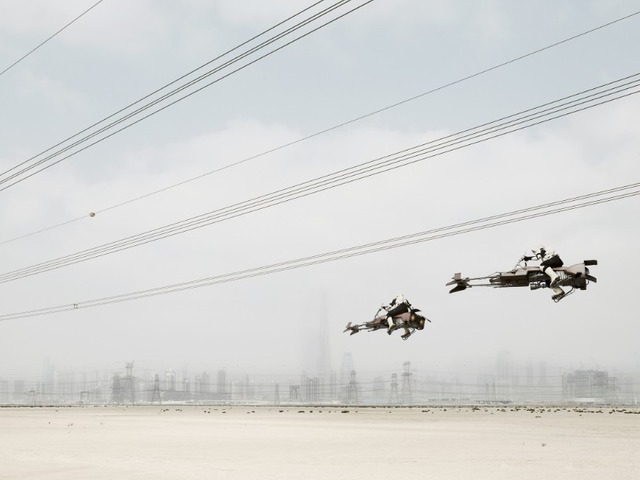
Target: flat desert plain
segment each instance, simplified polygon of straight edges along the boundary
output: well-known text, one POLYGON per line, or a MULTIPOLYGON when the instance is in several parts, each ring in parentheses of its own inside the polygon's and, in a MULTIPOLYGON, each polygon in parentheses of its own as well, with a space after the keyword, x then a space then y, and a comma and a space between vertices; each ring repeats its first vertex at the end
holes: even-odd
POLYGON ((488 407, 387 407, 231 406, 144 406, 0 408, 0 479, 262 479, 577 479, 640 479, 640 410, 629 408, 488 407))

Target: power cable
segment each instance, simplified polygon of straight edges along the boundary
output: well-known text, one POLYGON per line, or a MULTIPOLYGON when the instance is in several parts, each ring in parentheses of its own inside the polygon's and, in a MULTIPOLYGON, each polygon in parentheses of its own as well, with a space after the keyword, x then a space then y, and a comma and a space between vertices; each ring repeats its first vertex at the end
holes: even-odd
MULTIPOLYGON (((216 216, 202 219, 203 216, 195 217, 182 222, 150 231, 155 233, 150 234, 146 232, 133 237, 129 237, 120 241, 98 247, 69 256, 58 259, 35 266, 29 267, 20 271, 12 272, 6 275, 14 278, 0 277, 1 280, 9 281, 15 278, 15 275, 24 276, 37 273, 34 269, 42 271, 49 270, 72 263, 77 263, 85 259, 92 258, 153 241, 204 226, 213 223, 235 217, 241 214, 247 213, 248 207, 252 207, 250 211, 260 210, 264 208, 305 196, 311 194, 303 190, 300 194, 300 188, 293 191, 296 195, 294 198, 281 199, 282 195, 270 195, 269 201, 278 200, 270 205, 264 205, 264 200, 258 203, 254 202, 250 203, 244 202, 246 208, 240 209, 235 208, 236 212, 231 212, 229 207, 214 212, 216 216), (226 218, 215 218, 220 216, 220 213, 226 214, 226 218), (229 217, 229 213, 235 214, 229 217), (207 220, 206 224, 202 223, 207 220)), ((350 183, 356 180, 352 179, 339 184, 350 183)), ((321 191, 338 185, 334 185, 322 189, 321 191)), ((391 168, 399 168, 395 166, 391 168)), ((284 190, 291 190, 291 188, 284 190)))
POLYGON ((223 58, 229 54, 245 46, 269 32, 283 25, 294 18, 311 9, 325 0, 319 0, 319 1, 289 17, 275 25, 254 36, 247 40, 181 76, 122 108, 115 112, 90 125, 82 130, 66 138, 58 143, 5 171, 0 174, 0 176, 12 171, 21 166, 77 137, 134 106, 152 97, 158 93, 186 78, 214 62, 223 58))
MULTIPOLYGON (((327 128, 290 142, 273 148, 182 181, 96 211, 96 213, 103 213, 163 192, 219 172, 245 163, 258 158, 291 146, 370 117, 439 91, 500 68, 589 34, 640 14, 640 10, 632 13, 538 49, 448 83, 352 119, 327 128)), ((159 89, 140 100, 130 105, 64 141, 69 140, 134 105, 182 79, 221 57, 220 56, 159 89)), ((25 238, 87 218, 86 214, 82 216, 4 241, 0 242, 0 245, 25 238)), ((275 27, 272 28, 254 37, 245 43, 257 38, 275 27)), ((229 50, 224 55, 234 50, 229 50)), ((51 148, 58 147, 61 143, 51 148)), ((287 21, 294 17, 290 17, 287 21)))
MULTIPOLYGON (((341 1, 305 20, 244 53, 239 55, 193 80, 156 99, 68 145, 57 151, 1 179, 0 185, 9 183, 0 189, 1 192, 113 136, 162 111, 220 81, 277 52, 372 2, 374 0, 370 0, 306 32, 233 70, 195 89, 127 124, 110 133, 106 133, 120 124, 136 116, 179 93, 225 68, 229 67, 261 49, 341 7, 352 0, 341 0, 341 1), (105 135, 61 158, 54 159, 58 156, 98 136, 103 133, 105 135), (42 168, 28 174, 26 173, 45 164, 42 168)), ((40 153, 0 174, 2 176, 37 158, 40 153)))
POLYGON ((118 303, 236 281, 287 271, 412 245, 501 226, 628 198, 640 195, 640 190, 638 183, 627 186, 623 186, 513 211, 415 233, 333 251, 257 267, 180 283, 69 304, 0 315, 0 321, 5 321, 51 314, 118 303))
MULTIPOLYGON (((269 32, 311 9, 325 0, 319 0, 319 1, 300 11, 249 39, 242 43, 194 69, 148 94, 135 102, 131 103, 110 115, 91 125, 46 150, 7 170, 0 175, 7 173, 20 166, 80 135, 99 125, 132 107, 160 92, 170 86, 175 84, 207 66, 246 45, 269 32)), ((18 240, 42 233, 59 227, 73 223, 86 217, 84 216, 72 219, 8 240, 0 242, 0 245, 18 240)), ((99 213, 105 210, 100 210, 99 213)))
MULTIPOLYGON (((175 84, 214 62, 223 58, 230 53, 235 51, 280 26, 325 0, 321 0, 301 11, 235 47, 229 50, 209 61, 139 99, 122 108, 121 109, 63 140, 48 149, 41 152, 1 173, 0 176, 4 175, 48 152, 72 139, 73 139, 123 112, 175 84)), ((198 78, 190 80, 187 84, 181 85, 161 98, 169 97, 174 92, 178 92, 191 85, 198 80, 208 76, 220 70, 224 66, 220 65, 200 75, 198 78)), ((247 55, 247 52, 252 52, 266 45, 275 39, 279 38, 294 26, 283 32, 240 54, 225 63, 226 65, 231 64, 247 55)), ((81 139, 44 159, 45 161, 79 144, 122 120, 121 119, 81 139)), ((150 103, 146 104, 135 111, 126 115, 125 119, 148 108, 149 105, 155 105, 160 99, 154 99, 150 103)), ((307 19, 297 25, 303 24, 307 19)))
POLYGON ((93 9, 104 0, 99 0, 94 4, 82 13, 76 17, 60 29, 39 44, 10 65, 0 72, 0 76, 1 76, 16 65, 22 61, 52 39, 74 23, 93 9))
POLYGON ((251 213, 383 173, 527 128, 633 94, 640 93, 640 73, 594 88, 468 129, 378 158, 279 190, 203 214, 95 247, 0 275, 0 283, 12 281, 135 247, 251 213))

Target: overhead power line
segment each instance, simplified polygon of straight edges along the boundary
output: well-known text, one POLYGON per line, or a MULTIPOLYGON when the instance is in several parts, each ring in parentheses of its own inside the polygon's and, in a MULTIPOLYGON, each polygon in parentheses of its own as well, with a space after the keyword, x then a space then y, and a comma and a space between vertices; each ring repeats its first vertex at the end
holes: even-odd
MULTIPOLYGON (((248 162, 329 132, 392 109, 423 97, 482 75, 579 38, 639 15, 640 11, 637 11, 580 33, 529 52, 501 63, 466 76, 373 111, 316 132, 306 136, 276 147, 184 180, 95 211, 97 213, 103 213, 135 202, 172 189, 248 162)), ((87 219, 87 214, 83 215, 42 229, 0 242, 1 245, 32 236, 82 220, 87 219)), ((172 84, 209 64, 214 60, 192 71, 168 85, 172 84)), ((126 108, 136 104, 161 90, 160 89, 135 103, 130 105, 126 108)), ((264 34, 268 30, 246 42, 247 43, 264 34)), ((244 43, 234 49, 234 50, 244 45, 244 43)))
POLYGON ((100 0, 94 4, 82 13, 76 17, 60 29, 39 44, 10 65, 0 72, 0 77, 2 75, 32 54, 41 47, 52 39, 70 26, 93 9, 104 0, 100 0))
MULTIPOLYGON (((353 0, 342 0, 316 13, 257 45, 241 53, 195 78, 148 102, 128 113, 124 113, 129 107, 120 110, 121 116, 103 126, 98 126, 117 114, 112 115, 66 139, 54 146, 0 173, 1 192, 113 136, 224 79, 271 55, 374 1, 369 0, 314 27, 259 56, 253 58, 252 55, 328 15, 337 11, 353 0), (220 72, 225 72, 202 86, 197 84, 220 72), (246 62, 228 72, 224 71, 245 60, 246 62), (83 133, 87 134, 74 141, 71 141, 83 133), (59 149, 54 150, 68 142, 72 142, 59 149), (41 158, 37 158, 51 151, 56 150, 41 158)), ((130 105, 136 105, 139 101, 130 105)))
POLYGON ((155 296, 247 279, 354 257, 412 245, 500 226, 615 201, 640 195, 640 182, 605 190, 512 211, 455 224, 342 249, 252 268, 164 286, 117 295, 62 305, 0 315, 0 321, 5 321, 32 317, 135 300, 155 296))
POLYGON ((547 103, 453 134, 318 177, 279 190, 196 216, 85 250, 9 272, 0 275, 0 283, 5 283, 107 255, 180 234, 298 199, 445 154, 572 114, 640 92, 640 72, 633 75, 547 103))
MULTIPOLYGON (((183 80, 185 80, 191 75, 199 71, 235 51, 270 32, 286 23, 290 20, 306 12, 325 0, 321 0, 293 15, 255 36, 230 49, 187 73, 113 113, 65 139, 53 146, 16 165, 1 173, 0 176, 4 175, 28 163, 71 140, 111 119, 148 99, 183 80)), ((182 84, 162 97, 154 99, 149 103, 144 105, 134 112, 130 112, 118 120, 126 119, 135 114, 161 101, 166 95, 170 96, 175 92, 179 92, 195 83, 200 79, 218 71, 226 65, 237 61, 247 55, 247 50, 223 64, 217 66, 194 79, 189 80, 186 84, 182 84)), ((257 50, 273 41, 273 39, 279 37, 302 24, 297 24, 274 37, 252 48, 249 52, 257 50)), ((103 130, 99 130, 71 145, 53 155, 63 152, 76 145, 101 132, 103 130)), ((342 0, 341 4, 349 0, 342 0)), ((108 128, 112 125, 110 125, 102 128, 108 128)))

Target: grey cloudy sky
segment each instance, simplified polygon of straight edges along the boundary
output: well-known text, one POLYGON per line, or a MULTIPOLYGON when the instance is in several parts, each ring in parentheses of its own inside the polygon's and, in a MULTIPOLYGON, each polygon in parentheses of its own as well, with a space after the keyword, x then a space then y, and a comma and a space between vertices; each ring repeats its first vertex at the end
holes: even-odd
MULTIPOLYGON (((88 214, 244 159, 438 87, 635 12, 636 1, 572 1, 554 2, 378 0, 148 119, 51 168, 0 193, 0 243, 84 215, 83 220, 0 246, 2 274, 187 218, 468 128, 638 72, 640 15, 366 119, 146 199, 89 218, 88 214)), ((358 371, 392 370, 408 359, 423 372, 491 367, 499 351, 510 350, 516 358, 568 366, 640 369, 638 306, 634 272, 638 237, 637 198, 625 200, 322 265, 136 301, 0 323, 0 376, 38 374, 44 359, 73 370, 121 367, 126 360, 153 369, 190 367, 270 374, 316 369, 318 328, 326 303, 332 366, 339 370, 343 352, 352 352, 358 371), (524 251, 539 242, 551 244, 568 264, 595 257, 600 263, 593 271, 600 283, 553 305, 548 291, 477 289, 449 296, 445 284, 455 271, 474 276, 510 268, 524 251), (380 332, 349 337, 341 331, 348 321, 364 321, 400 290, 434 322, 407 342, 380 332)), ((640 97, 632 96, 577 114, 305 198, 129 250, 1 285, 1 314, 67 304, 241 270, 451 224, 635 182, 640 178, 640 97)), ((301 1, 105 1, 0 77, 0 166, 3 172, 244 41, 312 3, 301 1)), ((96 2, 34 0, 29 2, 0 1, 0 71, 96 2)))

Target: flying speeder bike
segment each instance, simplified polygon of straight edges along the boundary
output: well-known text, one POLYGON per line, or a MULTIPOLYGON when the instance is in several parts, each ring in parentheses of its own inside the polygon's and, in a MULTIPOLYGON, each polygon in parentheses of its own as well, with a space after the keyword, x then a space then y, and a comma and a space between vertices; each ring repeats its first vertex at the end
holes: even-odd
POLYGON ((449 293, 454 293, 478 286, 499 288, 528 287, 532 290, 543 288, 549 288, 553 290, 552 300, 556 303, 577 290, 585 290, 590 282, 596 283, 597 279, 591 275, 588 267, 597 265, 597 260, 588 260, 569 266, 565 266, 556 253, 551 249, 541 246, 532 248, 533 256, 523 255, 511 271, 499 272, 480 277, 462 277, 461 273, 455 273, 451 281, 445 285, 454 286, 449 293), (526 263, 532 260, 541 260, 540 266, 530 266, 526 263), (564 288, 570 289, 566 292, 564 288))
POLYGON ((426 321, 431 322, 428 318, 419 313, 420 309, 414 308, 406 298, 402 294, 398 294, 388 305, 382 305, 378 310, 371 321, 366 322, 354 325, 350 321, 346 326, 344 332, 350 331, 350 335, 363 331, 376 331, 384 328, 390 336, 395 330, 404 329, 404 334, 400 336, 405 341, 417 330, 423 330, 426 321))

